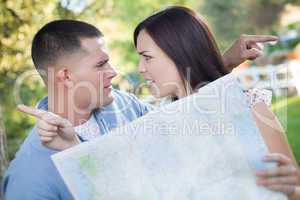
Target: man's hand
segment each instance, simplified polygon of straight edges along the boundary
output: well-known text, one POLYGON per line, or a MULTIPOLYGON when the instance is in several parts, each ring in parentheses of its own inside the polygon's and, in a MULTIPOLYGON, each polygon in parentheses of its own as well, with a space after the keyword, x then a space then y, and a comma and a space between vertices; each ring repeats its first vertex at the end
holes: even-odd
POLYGON ((52 149, 59 150, 63 150, 71 147, 76 145, 80 143, 77 137, 73 127, 71 123, 67 120, 53 113, 46 111, 33 108, 23 105, 18 105, 18 110, 22 112, 33 116, 38 119, 37 126, 37 130, 41 140, 44 145, 52 149))
POLYGON ((223 56, 223 60, 226 68, 230 70, 231 70, 247 60, 253 60, 262 55, 262 48, 259 43, 263 43, 274 42, 278 41, 278 37, 277 36, 265 35, 248 35, 242 34, 233 44, 230 48, 226 50, 223 56))

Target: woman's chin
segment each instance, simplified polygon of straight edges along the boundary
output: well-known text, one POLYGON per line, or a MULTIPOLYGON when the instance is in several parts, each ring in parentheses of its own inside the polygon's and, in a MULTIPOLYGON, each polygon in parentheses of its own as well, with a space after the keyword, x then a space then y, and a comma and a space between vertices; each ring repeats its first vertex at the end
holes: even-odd
POLYGON ((156 90, 154 90, 150 89, 151 95, 155 97, 156 98, 163 98, 169 96, 173 95, 171 94, 173 93, 168 93, 168 92, 161 90, 154 89, 156 90))

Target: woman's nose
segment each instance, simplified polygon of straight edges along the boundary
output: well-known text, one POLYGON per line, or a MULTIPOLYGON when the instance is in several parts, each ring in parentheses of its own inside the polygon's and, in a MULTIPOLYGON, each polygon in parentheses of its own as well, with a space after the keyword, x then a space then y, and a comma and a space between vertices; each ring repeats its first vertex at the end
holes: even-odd
POLYGON ((145 73, 146 72, 146 68, 145 68, 143 63, 141 62, 143 61, 140 61, 138 67, 139 74, 140 73, 145 73))

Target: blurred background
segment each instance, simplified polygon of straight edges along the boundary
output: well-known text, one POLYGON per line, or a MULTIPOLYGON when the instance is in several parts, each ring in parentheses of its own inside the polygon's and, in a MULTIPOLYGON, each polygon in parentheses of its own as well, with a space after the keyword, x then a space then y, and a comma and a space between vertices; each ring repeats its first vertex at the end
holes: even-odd
POLYGON ((46 90, 41 80, 35 71, 30 55, 31 41, 34 35, 41 26, 54 19, 80 19, 95 25, 103 32, 108 45, 112 63, 120 74, 113 84, 117 88, 133 92, 141 98, 148 98, 149 93, 146 88, 133 89, 143 81, 137 72, 137 64, 138 58, 133 45, 133 31, 138 22, 158 10, 171 5, 180 5, 187 6, 197 11, 207 19, 217 39, 218 44, 223 53, 242 33, 251 34, 272 34, 280 37, 280 41, 274 45, 265 45, 263 57, 254 61, 246 61, 234 71, 246 88, 267 88, 273 91, 272 109, 276 112, 286 131, 290 143, 300 165, 300 57, 300 0, 168 0, 39 0, 0 0, 0 133, 0 159, 1 173, 3 171, 16 152, 35 122, 34 118, 25 115, 16 111, 16 104, 21 103, 33 106, 46 94, 46 90))

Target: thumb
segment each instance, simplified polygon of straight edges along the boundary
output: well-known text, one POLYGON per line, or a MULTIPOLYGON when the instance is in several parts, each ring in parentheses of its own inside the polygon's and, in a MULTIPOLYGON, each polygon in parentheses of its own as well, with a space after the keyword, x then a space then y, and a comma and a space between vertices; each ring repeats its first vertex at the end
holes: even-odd
POLYGON ((263 54, 264 53, 260 50, 256 48, 252 48, 250 49, 245 51, 244 58, 246 59, 253 60, 257 58, 258 57, 262 56, 263 54))
POLYGON ((57 115, 52 114, 51 117, 51 123, 52 123, 60 127, 61 128, 68 128, 72 127, 72 123, 68 120, 64 118, 57 115))

